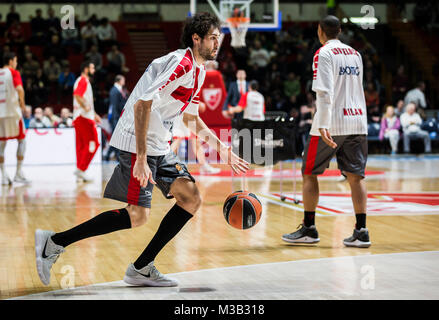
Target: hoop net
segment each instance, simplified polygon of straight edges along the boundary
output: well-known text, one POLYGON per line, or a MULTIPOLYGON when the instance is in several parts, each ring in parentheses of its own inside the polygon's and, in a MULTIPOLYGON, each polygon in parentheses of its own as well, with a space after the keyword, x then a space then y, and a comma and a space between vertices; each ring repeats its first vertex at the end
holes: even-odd
POLYGON ((231 34, 231 46, 237 48, 245 47, 246 45, 245 39, 247 31, 250 23, 250 19, 246 17, 231 17, 226 20, 226 22, 231 34))

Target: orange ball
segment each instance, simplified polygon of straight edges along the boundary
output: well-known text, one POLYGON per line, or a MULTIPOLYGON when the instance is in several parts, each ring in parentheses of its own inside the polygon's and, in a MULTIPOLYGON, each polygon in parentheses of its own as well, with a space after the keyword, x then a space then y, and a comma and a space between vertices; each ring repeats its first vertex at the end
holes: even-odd
POLYGON ((229 195, 224 202, 223 211, 224 216, 228 224, 235 228, 243 230, 244 229, 248 229, 252 227, 258 223, 261 217, 262 209, 261 203, 255 194, 251 193, 247 191, 236 191, 229 195))

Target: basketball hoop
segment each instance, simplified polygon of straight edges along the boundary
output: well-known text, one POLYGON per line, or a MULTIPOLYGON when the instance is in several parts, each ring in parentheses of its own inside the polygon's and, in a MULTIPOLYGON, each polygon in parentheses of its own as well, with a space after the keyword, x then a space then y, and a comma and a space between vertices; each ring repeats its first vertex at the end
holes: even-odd
POLYGON ((250 18, 244 17, 231 17, 226 20, 226 22, 228 27, 230 31, 232 40, 231 41, 231 46, 235 48, 241 48, 246 46, 245 38, 250 22, 250 18))

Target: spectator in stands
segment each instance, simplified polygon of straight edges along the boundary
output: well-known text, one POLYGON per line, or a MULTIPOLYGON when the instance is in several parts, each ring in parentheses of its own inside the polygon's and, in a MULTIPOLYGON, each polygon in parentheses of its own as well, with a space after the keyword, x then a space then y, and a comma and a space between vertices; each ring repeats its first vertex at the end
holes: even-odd
POLYGON ((401 125, 403 129, 404 147, 404 152, 409 154, 410 150, 410 140, 416 138, 420 138, 424 140, 425 152, 430 154, 431 150, 431 140, 428 132, 421 129, 422 120, 420 116, 416 111, 416 106, 413 102, 406 105, 406 111, 400 116, 401 125))
POLYGON ((43 115, 43 109, 38 107, 34 111, 34 116, 32 120, 30 121, 29 128, 49 128, 51 127, 51 123, 49 119, 43 115))
POLYGON ((256 40, 253 47, 250 51, 250 55, 249 64, 251 65, 255 65, 255 64, 264 71, 270 61, 270 55, 266 49, 262 47, 261 42, 257 40, 256 40))
POLYGON ((44 58, 47 59, 51 57, 49 56, 54 56, 56 61, 61 63, 62 62, 67 59, 67 53, 65 48, 61 45, 59 36, 56 34, 51 36, 50 41, 46 46, 43 53, 44 58))
POLYGON ((42 101, 38 95, 37 92, 38 92, 38 88, 36 84, 33 79, 34 78, 28 77, 26 77, 24 81, 25 101, 31 105, 36 106, 41 105, 42 101))
POLYGON ((76 78, 74 74, 70 71, 70 67, 66 64, 63 68, 63 71, 59 74, 58 81, 58 85, 57 92, 58 92, 57 99, 59 104, 61 101, 61 97, 69 97, 69 102, 71 97, 73 93, 73 88, 76 78))
POLYGON ((379 95, 381 89, 381 85, 378 79, 373 77, 373 72, 369 70, 365 72, 365 77, 363 82, 364 90, 367 90, 367 87, 369 83, 372 83, 376 89, 379 95))
POLYGON ((400 137, 400 131, 401 127, 400 120, 395 113, 394 107, 390 105, 386 107, 386 111, 382 118, 379 136, 379 140, 382 141, 385 139, 389 139, 390 144, 392 149, 391 154, 394 155, 397 153, 398 148, 398 144, 400 137))
POLYGON ((403 100, 401 99, 397 101, 396 106, 395 113, 397 117, 400 117, 404 112, 404 107, 405 105, 403 100))
POLYGON ((54 114, 53 109, 52 107, 45 107, 43 113, 46 118, 50 121, 51 125, 51 127, 57 127, 60 121, 60 118, 56 115, 54 114))
POLYGON ((25 56, 25 61, 23 64, 23 74, 24 78, 34 78, 38 69, 40 68, 40 66, 39 62, 34 59, 32 53, 28 52, 25 56))
POLYGON ((98 50, 98 46, 97 45, 93 45, 90 47, 90 51, 86 53, 85 58, 92 63, 94 63, 96 72, 97 72, 102 69, 103 62, 102 57, 98 50))
MULTIPOLYGON (((5 55, 6 54, 11 52, 10 46, 6 44, 2 46, 0 46, 0 57, 4 57, 5 55)), ((18 61, 20 61, 25 59, 21 59, 18 61)))
POLYGON ((375 106, 379 106, 380 102, 379 95, 372 81, 367 84, 367 87, 364 93, 365 96, 366 106, 368 109, 373 107, 375 106))
POLYGON ((405 94, 404 102, 407 107, 408 102, 409 103, 415 103, 417 107, 417 111, 420 115, 421 117, 425 119, 425 111, 424 111, 427 107, 427 105, 424 92, 425 90, 425 84, 423 81, 419 81, 417 87, 408 91, 406 95, 405 94))
POLYGON ((99 48, 101 52, 105 52, 107 48, 108 48, 115 44, 117 36, 116 31, 112 25, 109 22, 108 18, 104 18, 101 20, 101 24, 97 27, 97 36, 99 43, 99 48))
POLYGON ((233 107, 237 106, 239 102, 242 95, 248 92, 248 83, 246 80, 247 76, 245 70, 238 70, 236 73, 236 81, 232 82, 229 87, 227 91, 227 96, 223 106, 222 114, 225 118, 229 119, 234 118, 242 118, 242 113, 233 113, 229 112, 229 107, 233 107))
POLYGON ((39 7, 37 10, 36 8, 36 16, 32 18, 30 23, 31 29, 31 34, 30 43, 36 45, 38 45, 45 42, 47 38, 46 37, 47 28, 46 27, 46 22, 44 18, 42 16, 42 11, 39 7))
POLYGON ((224 78, 226 89, 227 91, 232 81, 233 83, 234 79, 237 69, 237 66, 233 58, 233 54, 231 52, 227 52, 224 54, 224 58, 218 58, 219 64, 219 68, 224 78))
POLYGON ((48 17, 46 21, 46 27, 47 31, 49 34, 49 36, 56 35, 60 36, 61 26, 60 20, 59 18, 55 16, 55 11, 53 8, 49 8, 48 11, 48 17))
POLYGON ((25 40, 23 30, 19 22, 15 20, 12 20, 12 22, 5 34, 5 42, 11 46, 17 47, 20 52, 21 52, 24 45, 25 40))
POLYGON ((47 101, 48 97, 49 89, 48 84, 49 86, 49 82, 42 69, 40 68, 39 68, 35 76, 34 82, 36 85, 36 93, 41 101, 41 103, 47 101))
POLYGON ((13 21, 18 21, 16 22, 20 23, 20 16, 16 11, 15 5, 13 3, 10 7, 10 12, 7 14, 6 19, 6 27, 7 29, 12 25, 13 21))
POLYGON ((81 44, 78 38, 78 29, 76 28, 71 29, 69 28, 63 28, 61 32, 61 45, 64 47, 72 47, 76 52, 77 54, 80 50, 81 46, 81 44))
POLYGON ((123 53, 119 51, 118 46, 114 44, 111 48, 111 51, 107 52, 108 68, 109 72, 112 72, 118 74, 122 73, 126 73, 130 70, 125 66, 125 57, 123 53))
POLYGON ((72 123, 73 121, 71 113, 69 109, 67 108, 62 108, 60 114, 60 119, 57 126, 59 128, 68 128, 72 127, 72 123))
POLYGON ((298 97, 301 91, 301 86, 299 80, 296 76, 294 72, 290 72, 288 75, 288 79, 284 82, 284 92, 285 96, 289 97, 294 96, 298 97))
POLYGON ((393 101, 396 101, 400 99, 404 99, 405 94, 408 90, 409 82, 407 75, 405 74, 405 70, 403 65, 400 65, 397 70, 397 74, 396 75, 393 79, 392 88, 393 97, 393 101))
POLYGON ((86 52, 91 45, 98 45, 97 36, 97 30, 95 26, 93 26, 92 20, 89 19, 86 24, 81 28, 82 48, 82 52, 86 52))
POLYGON ((30 122, 33 118, 32 113, 32 107, 28 105, 27 104, 23 113, 23 121, 26 129, 30 128, 29 127, 30 122))
POLYGON ((43 71, 48 80, 50 84, 53 84, 58 82, 59 75, 61 71, 61 67, 59 63, 56 61, 55 56, 54 57, 53 55, 49 57, 49 60, 44 61, 43 71))

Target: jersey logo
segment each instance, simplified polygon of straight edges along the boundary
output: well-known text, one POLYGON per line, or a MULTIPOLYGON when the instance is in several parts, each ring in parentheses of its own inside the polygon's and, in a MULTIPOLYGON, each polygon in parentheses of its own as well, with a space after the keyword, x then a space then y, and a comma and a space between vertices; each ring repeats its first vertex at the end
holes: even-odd
POLYGON ((346 66, 344 67, 340 67, 339 71, 339 75, 353 75, 358 76, 360 75, 359 68, 359 67, 350 66, 346 66))
POLYGON ((210 110, 215 110, 219 105, 222 99, 222 90, 219 88, 209 88, 211 89, 205 88, 207 89, 203 89, 203 99, 210 110))

